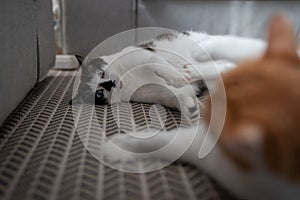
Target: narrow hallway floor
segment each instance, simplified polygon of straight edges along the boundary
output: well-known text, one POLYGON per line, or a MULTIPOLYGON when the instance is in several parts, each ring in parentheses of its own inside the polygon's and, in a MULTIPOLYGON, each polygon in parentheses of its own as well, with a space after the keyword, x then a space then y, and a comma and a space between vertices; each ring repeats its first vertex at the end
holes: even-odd
MULTIPOLYGON (((136 130, 151 126, 160 127, 162 120, 166 120, 164 124, 166 129, 171 129, 176 127, 180 121, 180 113, 166 108, 166 112, 160 112, 160 106, 150 109, 151 105, 138 103, 118 104, 111 106, 85 106, 84 111, 74 114, 72 107, 68 103, 72 95, 74 79, 77 71, 68 71, 52 70, 44 80, 36 85, 14 112, 10 116, 0 129, 0 196, 2 200, 15 199, 64 199, 121 199, 125 200, 158 199, 201 199, 205 200, 232 199, 226 192, 205 174, 198 169, 188 164, 176 163, 157 171, 143 174, 135 174, 120 172, 104 165, 96 159, 84 146, 78 133, 79 130, 87 139, 91 137, 98 138, 98 144, 91 144, 101 154, 101 146, 105 138, 101 136, 99 128, 105 130, 107 136, 120 133, 124 130, 136 130), (75 129, 74 122, 79 119, 77 115, 81 115, 82 120, 75 129), (158 117, 149 117, 150 112, 158 117), (95 112, 96 120, 90 114, 95 112), (113 116, 115 110, 117 115, 113 116)), ((138 161, 141 168, 146 167, 152 162, 138 161)), ((191 123, 187 120, 181 122, 187 126, 191 123)))

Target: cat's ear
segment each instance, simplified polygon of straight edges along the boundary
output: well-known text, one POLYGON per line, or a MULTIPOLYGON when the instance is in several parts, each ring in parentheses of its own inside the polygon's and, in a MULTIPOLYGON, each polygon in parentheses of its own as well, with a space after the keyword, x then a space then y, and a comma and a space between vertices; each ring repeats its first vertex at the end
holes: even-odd
POLYGON ((294 31, 292 24, 288 21, 288 19, 279 14, 272 16, 271 22, 269 27, 268 38, 268 45, 267 50, 265 56, 268 57, 284 57, 292 59, 298 59, 297 52, 297 46, 296 39, 294 31))
POLYGON ((85 59, 85 57, 79 55, 75 55, 76 58, 79 63, 80 67, 85 59))

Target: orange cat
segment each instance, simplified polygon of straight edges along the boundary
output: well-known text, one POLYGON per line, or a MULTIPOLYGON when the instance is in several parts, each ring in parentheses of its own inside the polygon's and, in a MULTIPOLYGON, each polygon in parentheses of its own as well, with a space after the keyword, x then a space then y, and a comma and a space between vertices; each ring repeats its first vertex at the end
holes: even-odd
MULTIPOLYGON (((226 93, 226 100, 227 110, 223 129, 217 144, 207 156, 201 159, 197 156, 202 143, 213 144, 217 131, 215 126, 211 127, 211 131, 206 135, 206 125, 163 132, 153 136, 152 132, 142 134, 152 136, 143 140, 125 135, 112 137, 112 142, 124 149, 133 152, 147 152, 170 143, 170 148, 166 151, 150 155, 165 160, 171 160, 181 155, 180 160, 192 163, 208 173, 236 196, 243 199, 279 199, 300 199, 300 88, 300 63, 297 53, 297 47, 292 26, 283 16, 275 16, 272 20, 269 31, 268 44, 264 54, 259 58, 246 61, 238 64, 236 68, 222 75, 226 93), (182 154, 181 152, 185 147, 189 148, 182 154)), ((122 159, 129 160, 135 157, 131 154, 120 151, 107 143, 104 148, 106 157, 110 160, 122 159)), ((211 97, 217 97, 213 107, 219 109, 223 102, 219 96, 223 90, 219 82, 211 97)), ((208 99, 204 118, 208 125, 211 117, 210 99, 208 99)), ((144 154, 140 157, 150 156, 148 154, 144 154)))
MULTIPOLYGON (((282 16, 276 16, 272 21, 269 32, 269 45, 266 52, 260 59, 248 61, 239 64, 237 68, 223 75, 227 101, 227 111, 226 118, 220 141, 224 146, 226 151, 241 164, 251 165, 246 157, 242 157, 235 151, 231 151, 232 147, 226 148, 231 145, 238 149, 251 151, 253 148, 261 150, 262 156, 269 168, 288 179, 300 181, 300 105, 300 88, 300 61, 297 54, 297 47, 292 27, 282 16), (262 144, 255 140, 261 140, 262 144)), ((206 109, 206 119, 210 118, 210 109, 206 109)))

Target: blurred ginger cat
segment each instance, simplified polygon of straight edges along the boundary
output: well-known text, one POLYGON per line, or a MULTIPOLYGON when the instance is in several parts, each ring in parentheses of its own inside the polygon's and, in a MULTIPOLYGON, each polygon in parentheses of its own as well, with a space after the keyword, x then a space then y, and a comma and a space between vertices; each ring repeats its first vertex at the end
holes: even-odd
MULTIPOLYGON (((169 160, 179 147, 193 139, 193 133, 199 129, 196 138, 190 147, 179 159, 193 164, 207 172, 238 198, 247 199, 300 199, 300 88, 300 62, 297 53, 297 47, 292 26, 284 17, 277 15, 272 19, 269 30, 268 46, 263 56, 255 60, 244 61, 234 69, 222 75, 226 92, 227 108, 223 130, 217 144, 209 154, 203 159, 198 158, 199 147, 203 140, 206 126, 194 127, 166 132, 161 132, 157 135, 143 140, 125 135, 113 136, 112 142, 123 148, 132 152, 144 152, 169 143, 177 132, 179 139, 173 145, 173 150, 154 156, 160 159, 169 160)), ((120 153, 107 142, 104 148, 107 160, 124 159, 132 159, 132 157, 120 153)), ((208 98, 204 120, 209 123, 211 115, 210 101, 208 98)), ((218 95, 219 87, 212 95, 218 95)), ((214 137, 214 130, 209 136, 214 137)), ((151 132, 143 134, 153 135, 151 132)))

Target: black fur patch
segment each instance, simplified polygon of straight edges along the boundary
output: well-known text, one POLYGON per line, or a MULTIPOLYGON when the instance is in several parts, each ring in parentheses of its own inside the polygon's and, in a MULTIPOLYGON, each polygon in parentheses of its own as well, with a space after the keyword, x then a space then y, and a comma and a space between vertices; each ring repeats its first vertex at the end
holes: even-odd
POLYGON ((189 36, 190 36, 190 33, 186 31, 183 31, 182 34, 189 36))
POLYGON ((109 81, 107 81, 99 84, 99 86, 103 87, 105 90, 110 91, 112 87, 115 87, 115 82, 111 80, 109 81))
POLYGON ((156 38, 158 41, 161 40, 166 40, 171 41, 177 38, 178 36, 176 34, 172 33, 164 33, 166 34, 162 34, 156 37, 156 38))
POLYGON ((155 52, 155 46, 153 41, 148 41, 150 42, 145 42, 138 45, 138 47, 142 48, 146 50, 148 50, 154 52, 155 52))

